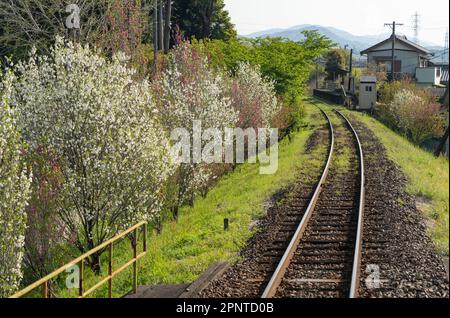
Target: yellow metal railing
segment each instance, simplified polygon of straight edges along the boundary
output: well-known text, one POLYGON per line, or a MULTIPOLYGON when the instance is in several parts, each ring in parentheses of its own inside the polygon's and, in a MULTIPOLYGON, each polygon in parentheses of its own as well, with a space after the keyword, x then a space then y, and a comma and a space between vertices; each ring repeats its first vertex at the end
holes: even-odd
POLYGON ((79 298, 84 298, 96 290, 108 281, 108 297, 112 298, 112 288, 113 278, 130 266, 133 265, 133 292, 136 293, 137 289, 138 271, 137 264, 138 260, 142 258, 146 253, 147 249, 147 237, 146 232, 147 226, 147 222, 141 222, 114 237, 68 263, 46 276, 39 280, 13 295, 9 298, 19 298, 29 293, 39 287, 42 289, 42 298, 50 298, 49 287, 49 281, 53 279, 63 272, 75 265, 79 265, 79 277, 78 292, 79 298), (92 287, 85 291, 84 288, 84 263, 85 259, 98 252, 107 248, 108 250, 108 276, 102 279, 92 287), (132 246, 133 252, 133 258, 118 269, 114 270, 112 262, 113 256, 113 244, 132 232, 134 233, 132 246), (138 240, 138 230, 142 227, 143 233, 143 252, 139 254, 137 252, 138 240))

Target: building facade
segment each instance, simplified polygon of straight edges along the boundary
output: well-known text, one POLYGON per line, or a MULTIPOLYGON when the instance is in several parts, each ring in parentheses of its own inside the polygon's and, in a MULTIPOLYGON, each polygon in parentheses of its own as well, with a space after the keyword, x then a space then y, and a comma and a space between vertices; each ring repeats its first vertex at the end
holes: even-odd
POLYGON ((393 68, 394 78, 398 79, 404 77, 416 78, 416 68, 423 68, 429 66, 429 62, 433 55, 431 51, 409 40, 404 36, 395 35, 394 66, 392 69, 392 46, 393 36, 361 52, 361 55, 366 55, 368 60, 368 65, 376 65, 379 70, 385 70, 390 76, 393 68))

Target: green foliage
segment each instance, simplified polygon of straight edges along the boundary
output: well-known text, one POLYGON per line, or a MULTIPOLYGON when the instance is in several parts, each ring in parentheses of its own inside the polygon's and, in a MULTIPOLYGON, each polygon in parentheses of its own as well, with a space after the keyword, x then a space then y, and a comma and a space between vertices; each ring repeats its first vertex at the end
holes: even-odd
POLYGON ((327 74, 327 80, 333 80, 337 78, 337 76, 343 73, 343 70, 347 68, 349 59, 349 55, 347 51, 341 48, 333 48, 326 53, 325 56, 326 61, 325 70, 327 74))
POLYGON ((225 9, 225 5, 223 0, 178 0, 173 3, 172 25, 179 27, 186 38, 191 39, 193 38, 202 39, 206 38, 228 40, 235 38, 237 34, 231 21, 229 14, 225 9))
POLYGON ((395 94, 401 90, 402 86, 402 82, 398 81, 395 81, 391 82, 383 82, 379 84, 378 90, 380 94, 380 102, 384 104, 390 104, 394 99, 395 94))
POLYGON ((319 56, 327 49, 331 46, 332 42, 327 38, 314 31, 304 31, 305 39, 302 41, 296 42, 281 38, 262 38, 254 40, 248 39, 235 39, 228 42, 218 41, 195 41, 194 45, 200 46, 209 56, 213 65, 220 68, 223 68, 233 73, 239 63, 246 62, 260 66, 263 75, 274 81, 277 93, 285 99, 288 103, 295 104, 297 98, 304 92, 305 87, 305 82, 308 78, 315 58, 319 56))

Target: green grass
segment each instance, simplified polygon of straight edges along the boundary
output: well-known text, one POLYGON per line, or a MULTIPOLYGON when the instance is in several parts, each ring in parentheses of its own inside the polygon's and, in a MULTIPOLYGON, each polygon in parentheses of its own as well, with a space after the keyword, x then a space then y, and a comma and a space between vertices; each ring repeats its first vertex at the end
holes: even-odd
MULTIPOLYGON (((306 142, 316 126, 325 123, 315 107, 306 101, 309 127, 294 135, 291 142, 286 139, 279 144, 279 169, 275 175, 262 175, 258 173, 259 166, 251 164, 242 165, 232 173, 222 178, 206 197, 196 200, 194 207, 185 207, 181 209, 178 222, 168 221, 164 223, 163 231, 159 236, 152 231, 148 231, 148 253, 139 263, 139 285, 189 283, 197 279, 208 266, 217 261, 235 262, 239 257, 239 252, 254 232, 250 227, 253 222, 264 215, 266 204, 275 193, 292 183, 300 174, 304 184, 312 182, 317 178, 314 172, 323 167, 327 146, 320 144, 313 153, 305 153, 306 142), (223 218, 230 218, 230 231, 223 231, 223 218)), ((448 160, 441 158, 435 158, 429 153, 413 145, 405 139, 368 116, 352 112, 374 132, 386 147, 390 159, 397 163, 409 178, 407 191, 416 196, 428 199, 430 204, 425 206, 424 212, 434 224, 430 229, 430 234, 439 251, 448 255, 448 228, 449 194, 448 190, 449 172, 448 160)), ((120 297, 131 289, 131 267, 114 279, 114 297, 120 297)), ((131 260, 131 250, 128 241, 123 241, 114 248, 114 269, 131 260)), ((88 287, 93 285, 106 275, 107 253, 102 256, 102 276, 96 277, 87 269, 85 280, 88 287)), ((76 290, 62 290, 58 296, 67 297, 76 297, 76 290)), ((103 286, 91 297, 105 297, 107 293, 107 286, 103 286)), ((60 286, 64 285, 65 275, 61 275, 60 286)))
MULTIPOLYGON (((337 147, 336 141, 337 137, 335 135, 335 149, 332 162, 333 168, 340 173, 343 174, 347 173, 351 168, 350 160, 351 156, 351 151, 352 151, 350 147, 340 147, 342 148, 337 147)), ((332 122, 335 132, 336 133, 344 133, 345 129, 344 123, 335 113, 331 112, 327 112, 329 117, 332 122)))
MULTIPOLYGON (((324 163, 324 156, 315 152, 309 154, 304 151, 308 139, 313 132, 316 125, 325 123, 324 118, 316 115, 313 120, 311 114, 319 114, 318 110, 313 105, 306 105, 309 126, 294 134, 290 142, 286 137, 279 145, 279 165, 277 173, 272 175, 260 175, 258 164, 244 164, 228 175, 223 177, 205 198, 198 198, 193 207, 183 207, 180 211, 178 222, 168 221, 163 224, 163 232, 157 236, 154 231, 149 231, 148 240, 148 253, 139 263, 139 285, 189 283, 195 281, 208 266, 217 261, 235 262, 239 257, 239 252, 256 230, 251 228, 252 223, 264 215, 268 203, 273 195, 293 182, 301 172, 305 183, 313 181, 314 173, 307 172, 306 165, 312 170, 319 170, 324 163), (228 232, 223 229, 224 217, 231 221, 228 232)), ((114 296, 120 296, 131 290, 131 272, 127 271, 114 279, 114 296)), ((131 259, 131 250, 128 242, 123 242, 114 249, 116 268, 131 259)), ((101 277, 96 277, 86 270, 86 284, 92 286, 106 274, 107 252, 102 258, 103 269, 101 277)), ((107 286, 103 286, 93 297, 104 297, 107 292, 107 286)), ((62 291, 61 296, 65 297, 74 296, 74 292, 62 291)), ((327 147, 321 145, 318 151, 325 152, 327 147)))
POLYGON ((420 208, 429 221, 429 234, 436 246, 439 253, 449 255, 449 163, 448 159, 444 157, 436 158, 429 152, 416 146, 372 117, 358 112, 345 111, 350 113, 367 125, 380 140, 385 147, 389 158, 398 165, 408 178, 408 182, 406 191, 415 196, 421 203, 420 208))
POLYGON ((355 116, 360 119, 370 128, 386 147, 389 158, 397 164, 407 176, 409 181, 407 188, 407 192, 417 197, 421 201, 430 202, 424 204, 422 209, 425 214, 432 224, 429 229, 429 233, 436 245, 439 252, 448 255, 449 253, 449 163, 448 159, 444 157, 436 158, 431 153, 416 146, 371 117, 356 113, 355 116))

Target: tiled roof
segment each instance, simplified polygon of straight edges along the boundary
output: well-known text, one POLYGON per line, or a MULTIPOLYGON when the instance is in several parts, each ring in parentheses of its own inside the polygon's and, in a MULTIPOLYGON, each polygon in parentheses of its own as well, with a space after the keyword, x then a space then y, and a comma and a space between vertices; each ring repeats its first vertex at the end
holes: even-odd
MULTIPOLYGON (((396 35, 396 41, 400 41, 416 50, 428 55, 429 54, 431 56, 432 52, 425 48, 407 39, 407 37, 405 36, 396 35)), ((391 41, 392 36, 387 39, 374 45, 371 47, 365 50, 361 51, 361 55, 367 54, 368 52, 373 50, 379 46, 387 42, 391 41)))

